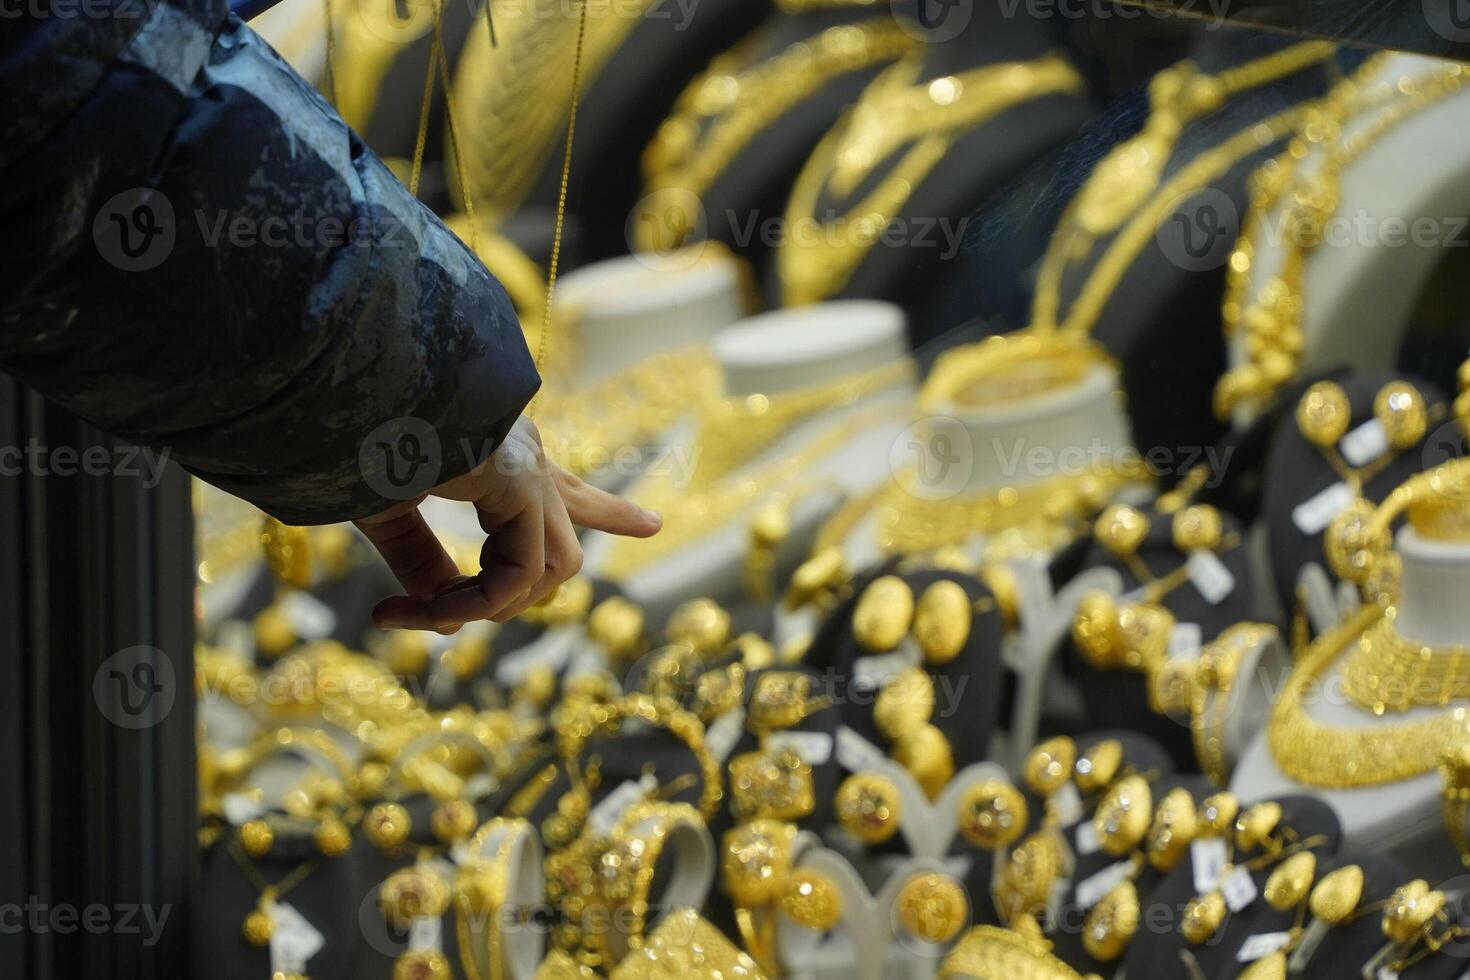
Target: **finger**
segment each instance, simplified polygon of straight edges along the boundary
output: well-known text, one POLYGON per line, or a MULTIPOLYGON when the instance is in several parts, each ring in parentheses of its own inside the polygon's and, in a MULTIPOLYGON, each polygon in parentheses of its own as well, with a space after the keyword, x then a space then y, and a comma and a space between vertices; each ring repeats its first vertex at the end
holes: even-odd
POLYGON ((482 619, 498 620, 500 612, 532 589, 545 571, 544 511, 539 496, 527 495, 520 510, 512 519, 497 527, 482 515, 488 536, 481 555, 482 570, 475 580, 476 588, 456 589, 435 598, 434 611, 445 622, 463 622, 482 619))
POLYGON ((415 506, 387 518, 371 518, 355 521, 356 525, 382 557, 408 594, 423 596, 432 595, 460 576, 461 572, 415 506))
POLYGON ((551 481, 544 482, 543 502, 545 525, 546 564, 543 576, 527 594, 497 614, 496 621, 507 621, 543 599, 568 579, 581 570, 583 559, 582 549, 559 493, 551 481))
POLYGON ((656 534, 662 525, 662 518, 654 512, 592 486, 572 474, 553 464, 550 471, 571 520, 578 525, 619 535, 645 538, 656 534))

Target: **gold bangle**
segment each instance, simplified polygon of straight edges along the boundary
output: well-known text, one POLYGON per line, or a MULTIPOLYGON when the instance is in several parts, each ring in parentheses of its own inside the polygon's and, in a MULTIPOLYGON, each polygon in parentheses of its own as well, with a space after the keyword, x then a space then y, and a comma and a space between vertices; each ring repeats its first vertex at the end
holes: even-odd
MULTIPOLYGON (((611 972, 609 980, 689 980, 694 977, 718 977, 724 980, 764 980, 764 975, 753 961, 733 945, 720 930, 708 922, 695 909, 681 909, 669 913, 640 948, 620 962, 611 972)), ((581 980, 560 975, 553 980, 581 980)))
POLYGON ((941 980, 968 976, 977 980, 1082 980, 1082 976, 1049 952, 1049 942, 1013 931, 989 926, 976 926, 969 931, 945 958, 939 971, 941 980))
POLYGON ((633 805, 623 814, 611 836, 611 847, 602 855, 603 868, 613 871, 613 878, 603 881, 602 894, 617 907, 628 909, 630 913, 628 934, 626 940, 628 951, 636 951, 644 944, 650 896, 660 858, 670 837, 680 830, 691 830, 701 835, 707 834, 706 823, 695 808, 687 804, 661 801, 652 801, 633 805))

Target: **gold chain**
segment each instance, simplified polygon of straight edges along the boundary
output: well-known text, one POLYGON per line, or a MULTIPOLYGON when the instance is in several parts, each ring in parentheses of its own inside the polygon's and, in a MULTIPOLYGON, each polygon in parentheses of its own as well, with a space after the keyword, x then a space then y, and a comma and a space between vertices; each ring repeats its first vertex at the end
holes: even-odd
POLYGON ((1306 785, 1323 788, 1346 789, 1390 783, 1435 771, 1446 747, 1470 738, 1470 709, 1461 706, 1424 722, 1386 726, 1334 727, 1311 718, 1303 699, 1323 690, 1322 678, 1346 645, 1376 623, 1384 615, 1385 606, 1370 602, 1348 621, 1318 638, 1302 655, 1274 707, 1267 727, 1268 743, 1274 759, 1287 776, 1306 785))
POLYGON ((1304 344, 1305 272, 1308 258, 1323 242, 1327 224, 1339 208, 1342 174, 1352 163, 1396 127, 1462 89, 1464 66, 1447 62, 1423 78, 1400 77, 1364 87, 1363 82, 1381 68, 1387 56, 1372 57, 1353 76, 1332 88, 1319 108, 1310 113, 1287 149, 1252 174, 1250 208, 1227 266, 1227 286, 1221 311, 1227 338, 1245 329, 1248 361, 1226 373, 1216 389, 1217 411, 1224 416, 1241 405, 1260 406, 1296 374, 1304 344), (1254 241, 1263 223, 1284 202, 1279 221, 1282 254, 1280 268, 1249 297, 1255 258, 1254 241), (1344 138, 1341 130, 1354 114, 1385 105, 1368 124, 1344 138), (1301 166, 1315 146, 1323 149, 1320 165, 1304 174, 1301 166))
POLYGON ((802 169, 787 208, 787 234, 777 254, 784 299, 789 306, 810 303, 829 297, 842 288, 917 187, 963 134, 982 125, 1009 108, 1046 95, 1084 92, 1086 82, 1066 60, 1055 54, 1027 62, 1002 62, 922 82, 923 51, 915 51, 881 74, 868 87, 846 119, 825 136, 802 169), (907 144, 909 148, 873 189, 842 216, 824 223, 817 216, 824 189, 843 197, 853 194, 877 166, 907 144))
POLYGON ((645 153, 642 164, 652 196, 636 228, 641 249, 665 251, 680 246, 693 227, 686 203, 689 195, 702 195, 750 143, 784 114, 839 76, 897 59, 915 46, 914 38, 888 15, 859 23, 834 26, 789 45, 783 51, 747 67, 742 45, 715 59, 706 71, 687 87, 645 153))
POLYGON ((1354 702, 1380 716, 1389 711, 1400 712, 1419 707, 1446 706, 1452 701, 1470 696, 1470 647, 1458 645, 1439 647, 1409 642, 1395 627, 1397 609, 1389 606, 1384 617, 1363 633, 1347 658, 1344 671, 1346 693, 1354 702))

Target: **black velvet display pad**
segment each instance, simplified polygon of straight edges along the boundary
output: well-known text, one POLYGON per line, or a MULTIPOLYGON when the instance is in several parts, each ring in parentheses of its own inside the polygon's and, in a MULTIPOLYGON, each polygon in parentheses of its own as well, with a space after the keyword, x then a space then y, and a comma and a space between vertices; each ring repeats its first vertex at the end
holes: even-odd
MULTIPOLYGON (((1068 830, 1068 842, 1077 858, 1071 884, 1061 908, 1061 912, 1051 924, 1046 937, 1054 943, 1053 953, 1081 972, 1106 975, 1114 965, 1096 961, 1086 950, 1082 941, 1088 910, 1079 905, 1076 895, 1077 886, 1122 859, 1100 850, 1084 856, 1077 849, 1077 827, 1068 830)), ((1160 777, 1149 784, 1155 806, 1169 793, 1178 788, 1186 789, 1198 803, 1216 791, 1205 776, 1172 774, 1160 777)), ((1148 896, 1165 876, 1146 864, 1133 882, 1140 896, 1148 896)), ((1099 799, 1089 806, 1086 822, 1092 819, 1099 799)))
MULTIPOLYGON (((1104 671, 1091 667, 1076 650, 1069 631, 1062 641, 1063 667, 1080 690, 1090 723, 1138 730, 1165 746, 1181 771, 1199 771, 1188 723, 1150 712, 1145 675, 1128 670, 1104 671)), ((1217 555, 1235 580, 1234 589, 1217 605, 1212 605, 1188 580, 1165 596, 1160 603, 1173 614, 1177 623, 1198 623, 1203 641, 1207 643, 1231 625, 1253 618, 1253 576, 1245 546, 1241 545, 1217 555)), ((1160 514, 1151 507, 1145 510, 1150 520, 1149 532, 1137 554, 1156 577, 1162 577, 1186 563, 1187 558, 1172 542, 1171 515, 1160 514)), ((1083 569, 1103 567, 1114 569, 1124 578, 1125 593, 1141 585, 1128 568, 1094 540, 1083 563, 1083 569)), ((1239 521, 1222 512, 1222 529, 1225 536, 1243 534, 1239 521)))
MULTIPOLYGON (((1195 896, 1192 862, 1186 858, 1149 894, 1143 897, 1140 929, 1124 959, 1124 970, 1129 977, 1188 977, 1183 956, 1191 953, 1200 967, 1200 975, 1209 978, 1235 976, 1230 972, 1238 950, 1245 937, 1259 931, 1272 931, 1289 926, 1293 915, 1272 912, 1259 895, 1275 865, 1251 873, 1257 889, 1257 900, 1240 914, 1229 914, 1213 938, 1201 946, 1189 946, 1179 929, 1185 908, 1195 896), (1257 906, 1276 919, 1257 919, 1257 906), (1263 922, 1286 923, 1264 927, 1263 922)), ((1335 854, 1341 843, 1341 826, 1330 805, 1311 797, 1290 796, 1277 799, 1283 814, 1279 827, 1291 827, 1303 841, 1320 835, 1325 840, 1311 848, 1321 862, 1335 854)), ((1237 863, 1250 859, 1254 853, 1236 854, 1237 863)))
MULTIPOLYGON (((1300 975, 1305 980, 1335 980, 1339 978, 1360 976, 1363 966, 1381 949, 1385 942, 1381 929, 1382 909, 1373 909, 1344 925, 1333 929, 1309 959, 1300 975)), ((1318 880, 1346 865, 1355 864, 1362 868, 1364 875, 1364 889, 1358 908, 1365 909, 1385 901, 1397 887, 1408 882, 1411 877, 1398 861, 1385 855, 1346 854, 1318 864, 1318 880)), ((1257 924, 1253 916, 1248 921, 1248 935, 1274 931, 1268 921, 1257 924)), ((1280 914, 1262 906, 1271 916, 1279 918, 1280 914)), ((1233 977, 1240 975, 1238 971, 1226 975, 1233 977)))
MULTIPOLYGON (((1094 110, 1087 96, 1055 94, 1028 100, 957 136, 941 161, 912 190, 895 219, 909 232, 891 243, 880 238, 866 253, 847 283, 830 298, 884 298, 905 308, 915 344, 931 339, 936 331, 930 327, 938 283, 953 273, 968 215, 995 190, 1015 178, 1050 148, 1074 136, 1094 110)), ((1049 19, 1008 16, 1003 8, 975 3, 964 8, 971 18, 958 36, 928 45, 916 84, 1000 62, 1031 60, 1061 49, 1049 19)), ((825 220, 848 211, 874 188, 908 149, 906 144, 841 201, 821 194, 814 217, 825 220)), ((774 305, 781 295, 775 268, 766 274, 766 298, 774 305)))
MULTIPOLYGON (((1292 608, 1298 573, 1308 562, 1315 562, 1332 575, 1323 551, 1324 531, 1306 535, 1293 520, 1294 509, 1341 480, 1326 456, 1302 435, 1292 414, 1284 417, 1268 455, 1263 492, 1263 514, 1266 522, 1273 575, 1284 608, 1292 608)), ((1364 496, 1376 504, 1411 475, 1462 453, 1463 443, 1456 425, 1451 420, 1430 425, 1427 437, 1420 445, 1398 454, 1388 466, 1364 486, 1364 496)), ((1425 380, 1386 372, 1336 378, 1352 403, 1352 429, 1373 419, 1373 400, 1387 382, 1404 379, 1418 388, 1428 404, 1444 407, 1444 394, 1425 380)), ((1295 413, 1295 400, 1286 408, 1295 413)))

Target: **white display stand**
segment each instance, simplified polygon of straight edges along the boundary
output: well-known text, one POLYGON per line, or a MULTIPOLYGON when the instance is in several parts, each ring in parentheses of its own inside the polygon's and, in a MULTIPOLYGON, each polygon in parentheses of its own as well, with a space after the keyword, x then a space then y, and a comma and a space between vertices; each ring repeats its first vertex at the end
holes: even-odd
MULTIPOLYGON (((1331 804, 1340 818, 1347 847, 1392 851, 1409 862, 1412 870, 1425 856, 1455 862, 1440 816, 1441 778, 1437 771, 1399 782, 1347 790, 1302 787, 1282 773, 1272 758, 1264 729, 1257 733, 1236 770, 1231 789, 1244 801, 1310 791, 1331 804)), ((1398 606, 1397 628, 1406 639, 1430 645, 1466 644, 1470 634, 1470 544, 1426 540, 1408 526, 1397 534, 1397 549, 1403 560, 1402 586, 1398 606)), ((1411 723, 1444 714, 1445 708, 1425 708, 1379 717, 1345 698, 1341 672, 1345 661, 1341 657, 1322 677, 1321 689, 1328 694, 1307 708, 1311 717, 1329 726, 1369 728, 1411 723)))
MULTIPOLYGON (((1462 223, 1470 214, 1470 93, 1468 89, 1448 97, 1395 126, 1348 165, 1341 178, 1339 206, 1328 238, 1311 252, 1304 275, 1302 375, 1345 365, 1357 371, 1375 370, 1395 362, 1405 326, 1427 280, 1457 241, 1462 249, 1469 231, 1462 223), (1412 177, 1404 169, 1412 161, 1412 177)), ((1283 236, 1280 209, 1266 215, 1253 241, 1252 275, 1246 294, 1252 297, 1281 269, 1283 236)), ((1384 79, 1427 78, 1442 60, 1399 53, 1387 59, 1365 86, 1384 79)), ((1247 362, 1245 330, 1232 339, 1230 355, 1234 367, 1247 362)), ((1378 113, 1371 108, 1343 125, 1343 138, 1374 121, 1378 113)), ((1301 164, 1306 174, 1321 163, 1320 146, 1301 164)), ((1236 423, 1248 423, 1252 413, 1242 409, 1236 423)))

